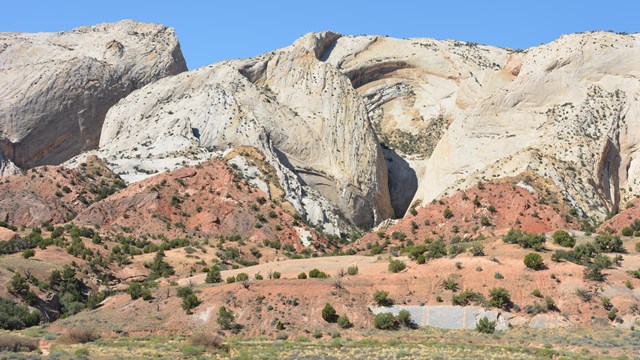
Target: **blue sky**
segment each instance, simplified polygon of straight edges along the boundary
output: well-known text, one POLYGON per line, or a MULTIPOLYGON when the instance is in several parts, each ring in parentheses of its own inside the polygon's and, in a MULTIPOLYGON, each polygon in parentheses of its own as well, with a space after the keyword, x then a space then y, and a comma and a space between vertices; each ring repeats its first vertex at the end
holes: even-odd
POLYGON ((248 57, 289 45, 298 37, 310 31, 332 30, 345 34, 377 34, 398 37, 430 37, 438 39, 455 39, 512 48, 526 48, 551 41, 566 33, 594 30, 611 30, 631 33, 640 31, 640 2, 634 0, 584 1, 488 1, 403 1, 319 0, 313 1, 199 1, 93 0, 45 1, 22 0, 4 2, 0 14, 0 31, 63 31, 79 26, 127 19, 164 24, 175 28, 188 66, 192 69, 225 59, 248 57))

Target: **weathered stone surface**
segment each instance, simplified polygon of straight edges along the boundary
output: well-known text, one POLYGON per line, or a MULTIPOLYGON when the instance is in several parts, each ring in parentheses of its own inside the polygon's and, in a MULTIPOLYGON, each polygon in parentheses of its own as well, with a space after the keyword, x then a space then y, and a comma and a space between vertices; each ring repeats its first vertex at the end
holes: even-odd
POLYGON ((508 318, 501 313, 493 310, 487 310, 481 307, 469 306, 411 306, 395 305, 390 307, 370 307, 371 311, 375 314, 390 312, 397 316, 400 311, 405 310, 410 312, 412 320, 419 326, 424 326, 448 329, 475 329, 478 322, 482 318, 487 317, 489 321, 496 321, 496 330, 507 330, 509 326, 508 318))
POLYGON ((15 237, 16 236, 15 232, 9 229, 2 227, 0 227, 0 241, 6 241, 11 239, 15 237))
POLYGON ((0 175, 13 175, 16 169, 12 164, 25 168, 46 164, 58 164, 86 150, 97 147, 105 114, 110 107, 132 91, 158 79, 185 71, 186 65, 173 29, 160 25, 139 23, 132 21, 122 21, 116 23, 77 28, 70 31, 58 33, 0 33, 0 122, 0 175))
POLYGON ((364 101, 353 88, 349 79, 330 64, 319 59, 330 42, 339 35, 331 33, 307 34, 289 47, 247 60, 227 61, 161 80, 134 92, 111 109, 107 115, 101 137, 99 154, 125 179, 136 180, 148 175, 139 171, 140 167, 154 171, 177 167, 187 162, 210 157, 216 150, 223 151, 234 147, 249 146, 256 147, 275 170, 286 201, 312 223, 336 225, 342 217, 359 226, 370 227, 393 215, 388 188, 386 167, 383 155, 369 121, 364 101))
MULTIPOLYGON (((521 51, 448 40, 418 39, 396 39, 379 36, 344 36, 333 40, 322 58, 337 67, 352 80, 352 84, 365 99, 373 126, 381 140, 402 156, 419 175, 415 203, 426 203, 448 193, 471 186, 481 180, 516 175, 528 169, 553 180, 568 200, 584 213, 601 218, 640 193, 640 163, 638 159, 640 114, 639 89, 640 63, 636 60, 640 55, 640 34, 627 35, 604 32, 565 35, 551 43, 521 51)), ((398 181, 392 171, 389 182, 398 181)), ((411 187, 403 196, 411 195, 411 187)))
POLYGON ((566 327, 571 325, 570 321, 558 314, 538 314, 532 318, 529 324, 529 327, 534 328, 551 328, 566 327))

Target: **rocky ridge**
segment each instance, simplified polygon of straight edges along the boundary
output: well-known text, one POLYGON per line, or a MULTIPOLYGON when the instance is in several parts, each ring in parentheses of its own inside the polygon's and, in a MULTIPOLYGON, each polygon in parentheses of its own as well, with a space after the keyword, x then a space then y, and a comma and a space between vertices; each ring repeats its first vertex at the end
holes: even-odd
POLYGON ((395 164, 390 167, 391 197, 408 196, 405 191, 416 191, 411 203, 425 204, 444 195, 496 177, 514 176, 528 170, 550 179, 560 188, 566 200, 584 215, 602 219, 638 194, 637 134, 634 130, 640 118, 638 73, 640 69, 634 59, 638 57, 640 36, 602 32, 565 35, 553 42, 525 50, 503 49, 460 41, 424 39, 396 39, 378 36, 344 36, 336 39, 323 57, 352 80, 352 84, 365 99, 372 124, 386 149, 387 159, 395 164), (406 182, 410 179, 411 189, 393 184, 406 182), (397 165, 398 154, 404 161, 397 165))
POLYGON ((173 29, 158 24, 147 24, 127 20, 114 23, 82 27, 59 33, 0 33, 0 105, 0 175, 8 175, 17 173, 17 167, 25 169, 44 164, 58 164, 80 153, 97 147, 105 115, 108 109, 132 91, 156 80, 185 71, 186 65, 173 29))
POLYGON ((277 173, 278 186, 284 190, 283 198, 311 223, 322 225, 328 232, 338 233, 346 222, 368 228, 394 215, 389 196, 386 169, 381 149, 369 121, 364 101, 351 86, 350 81, 333 66, 318 59, 325 47, 337 35, 332 33, 308 34, 289 47, 251 59, 234 61, 226 61, 162 80, 136 91, 112 108, 107 115, 97 154, 127 180, 136 180, 155 172, 173 168, 228 152, 231 147, 254 146, 277 173))

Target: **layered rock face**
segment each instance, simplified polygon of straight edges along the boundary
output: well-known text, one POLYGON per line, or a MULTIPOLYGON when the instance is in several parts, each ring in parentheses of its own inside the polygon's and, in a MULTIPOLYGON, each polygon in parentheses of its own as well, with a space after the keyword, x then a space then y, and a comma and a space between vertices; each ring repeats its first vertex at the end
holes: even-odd
POLYGON ((554 181, 567 201, 585 214, 601 218, 631 198, 640 194, 640 165, 638 155, 640 115, 639 90, 640 62, 640 35, 594 32, 568 35, 548 44, 522 51, 455 41, 438 41, 430 39, 395 39, 377 36, 339 37, 329 45, 323 59, 341 70, 365 99, 372 123, 386 150, 390 173, 391 196, 395 201, 396 212, 408 206, 411 196, 413 204, 423 204, 459 189, 467 188, 478 182, 531 171, 554 181))
POLYGON ((393 215, 388 189, 387 172, 382 152, 370 123, 364 101, 353 88, 349 79, 334 66, 320 60, 326 49, 339 35, 331 33, 308 34, 289 47, 251 59, 223 62, 161 80, 134 92, 111 109, 107 115, 100 140, 99 156, 104 157, 124 179, 135 180, 154 172, 172 168, 239 146, 251 146, 264 155, 265 160, 275 170, 279 186, 283 191, 283 198, 311 222, 325 226, 326 230, 336 232, 343 220, 364 227, 370 227, 393 215))
POLYGON ((186 65, 173 29, 161 25, 140 23, 132 21, 122 21, 117 23, 83 27, 60 33, 0 33, 0 122, 0 176, 15 173, 15 165, 23 169, 42 164, 58 164, 86 150, 97 147, 105 114, 110 107, 132 91, 158 79, 185 71, 186 65))

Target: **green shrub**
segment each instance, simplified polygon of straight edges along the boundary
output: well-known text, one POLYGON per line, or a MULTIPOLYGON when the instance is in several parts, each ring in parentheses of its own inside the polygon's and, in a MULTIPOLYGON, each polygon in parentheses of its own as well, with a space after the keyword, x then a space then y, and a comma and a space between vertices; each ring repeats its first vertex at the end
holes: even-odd
POLYGON ((307 279, 307 276, 305 272, 300 273, 297 277, 299 279, 307 279))
POLYGON ((35 250, 33 249, 27 249, 23 252, 22 256, 26 259, 30 258, 34 256, 35 256, 35 250))
POLYGON ((588 302, 590 301, 592 297, 592 293, 591 293, 585 289, 580 288, 576 289, 576 295, 584 302, 588 302))
POLYGON ((605 280, 605 274, 602 273, 602 269, 598 266, 594 265, 588 265, 584 270, 583 274, 583 278, 586 280, 590 280, 597 281, 601 282, 605 280))
POLYGON ((395 330, 399 329, 400 325, 399 321, 396 318, 392 313, 388 312, 386 313, 382 313, 375 315, 373 323, 375 328, 382 330, 395 330))
POLYGON ((18 296, 25 296, 29 291, 30 287, 28 282, 26 278, 16 272, 13 276, 10 282, 7 286, 7 290, 11 293, 18 296))
POLYGON ((230 284, 231 283, 235 283, 236 281, 236 277, 234 276, 229 276, 228 278, 227 276, 226 283, 230 284))
POLYGON ((408 328, 415 328, 417 327, 413 320, 411 319, 411 315, 409 311, 407 310, 400 310, 397 316, 396 315, 396 319, 399 323, 401 325, 408 328))
POLYGON ((476 243, 472 245, 469 250, 473 256, 483 256, 485 255, 484 251, 484 247, 483 245, 479 243, 476 243))
POLYGON ((456 280, 455 281, 455 277, 450 275, 447 279, 443 280, 442 285, 444 289, 449 290, 454 292, 458 290, 459 286, 456 280))
POLYGON ((575 238, 570 235, 567 231, 562 230, 558 230, 552 236, 554 243, 564 247, 572 248, 574 247, 576 242, 575 238))
POLYGON ((594 244, 599 251, 607 253, 613 252, 617 252, 621 253, 625 252, 622 241, 619 236, 615 236, 608 234, 599 234, 595 237, 594 244))
POLYGON ((159 250, 156 254, 152 263, 144 265, 151 270, 151 274, 149 276, 149 280, 154 280, 161 277, 167 277, 175 274, 174 269, 167 263, 163 259, 165 255, 163 250, 159 250))
POLYGON ((540 298, 542 298, 542 295, 539 289, 535 289, 530 293, 534 296, 540 298))
POLYGON ((182 298, 182 306, 183 310, 185 310, 187 314, 192 314, 191 310, 201 304, 201 301, 197 297, 191 288, 186 286, 184 287, 179 287, 177 290, 177 295, 182 298))
POLYGON ((40 313, 37 311, 29 312, 28 308, 17 304, 11 300, 0 297, 0 329, 9 330, 18 330, 36 325, 40 322, 40 313))
POLYGON ((443 216, 445 219, 449 219, 453 217, 454 215, 452 211, 447 207, 443 212, 443 216))
POLYGON ((465 290, 459 294, 452 296, 452 304, 459 306, 467 306, 474 302, 477 305, 482 305, 485 301, 483 295, 477 292, 470 290, 465 290))
POLYGON ((323 272, 318 269, 311 269, 313 270, 309 271, 309 278, 320 278, 322 279, 330 277, 327 274, 323 272))
POLYGON ((131 282, 128 287, 127 292, 131 297, 132 300, 135 300, 139 298, 143 298, 143 300, 150 300, 151 298, 151 290, 147 287, 143 286, 141 283, 137 282, 131 282))
POLYGON ((220 270, 217 266, 212 266, 207 273, 205 280, 206 283, 218 283, 222 282, 222 278, 220 270))
POLYGON ((353 276, 357 275, 359 273, 359 269, 357 265, 353 266, 348 267, 347 272, 348 275, 353 276))
POLYGON ((496 321, 489 321, 487 317, 485 316, 479 320, 476 326, 476 331, 487 334, 493 334, 495 331, 496 325, 496 321))
POLYGON ((546 240, 546 236, 539 234, 528 234, 518 229, 510 229, 508 233, 504 238, 504 242, 512 244, 516 244, 524 248, 531 248, 537 251, 543 250, 546 240))
POLYGON ((247 273, 241 272, 236 275, 236 281, 240 282, 245 281, 249 279, 249 277, 247 273))
POLYGON ((217 322, 222 330, 231 330, 235 332, 241 329, 241 325, 240 325, 235 322, 235 316, 232 311, 228 310, 225 306, 221 306, 218 312, 217 322))
POLYGON ((535 253, 530 253, 524 257, 524 264, 529 268, 535 270, 540 270, 545 268, 545 264, 540 254, 535 253))
POLYGON ((497 288, 492 288, 489 293, 489 304, 490 306, 506 310, 509 310, 513 305, 512 301, 511 301, 509 292, 504 288, 501 287, 497 288))
POLYGON ((599 254, 594 257, 593 261, 593 265, 601 269, 603 269, 610 268, 613 264, 613 260, 608 256, 601 254, 599 254))
POLYGON ((331 323, 335 323, 338 319, 338 317, 335 309, 328 303, 326 303, 322 311, 322 318, 327 322, 331 323))
POLYGON ((342 328, 345 329, 352 327, 353 325, 346 314, 339 316, 337 320, 338 325, 342 328))
POLYGON ((405 269, 406 268, 406 264, 403 262, 399 260, 391 259, 388 266, 388 270, 393 273, 397 273, 405 269))
POLYGON ((379 306, 390 306, 394 303, 393 302, 388 296, 390 294, 386 291, 384 291, 379 290, 374 292, 373 299, 375 303, 379 306))
POLYGON ((280 279, 281 277, 281 273, 276 271, 275 273, 274 271, 272 275, 273 279, 280 279))
POLYGON ((627 271, 628 274, 637 279, 640 279, 640 268, 636 270, 631 270, 627 271))
POLYGON ((622 235, 625 236, 633 236, 634 232, 634 230, 632 228, 628 227, 624 227, 621 232, 622 235))

